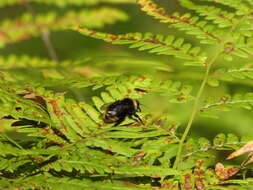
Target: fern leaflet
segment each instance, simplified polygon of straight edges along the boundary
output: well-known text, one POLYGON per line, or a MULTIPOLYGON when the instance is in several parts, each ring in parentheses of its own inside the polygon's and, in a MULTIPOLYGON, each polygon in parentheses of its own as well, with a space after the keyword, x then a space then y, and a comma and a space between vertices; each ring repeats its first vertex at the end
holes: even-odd
POLYGON ((205 21, 200 20, 200 18, 195 16, 191 16, 190 14, 180 15, 178 14, 180 13, 175 13, 170 16, 166 14, 164 9, 158 7, 152 0, 139 0, 138 2, 140 5, 142 10, 148 14, 149 15, 153 16, 157 19, 161 20, 161 22, 166 23, 171 23, 171 26, 179 29, 180 30, 186 31, 187 34, 193 35, 200 39, 201 41, 199 42, 206 44, 211 44, 222 43, 223 40, 221 36, 222 36, 222 31, 216 30, 214 25, 209 24, 205 21))
POLYGON ((85 35, 95 37, 93 38, 101 39, 108 42, 115 44, 131 44, 130 48, 139 48, 139 50, 149 50, 150 53, 153 53, 165 55, 172 55, 178 58, 184 59, 188 61, 184 64, 190 65, 205 66, 206 57, 204 53, 200 53, 200 47, 192 47, 192 44, 184 43, 184 39, 180 38, 175 40, 175 37, 170 35, 165 37, 161 35, 156 35, 156 36, 146 33, 147 34, 135 33, 133 34, 131 33, 123 35, 115 35, 98 32, 92 31, 84 27, 78 27, 76 30, 85 35))
POLYGON ((57 13, 53 12, 44 14, 38 14, 34 19, 31 13, 25 13, 17 19, 11 20, 7 19, 1 22, 0 27, 1 32, 0 41, 1 44, 11 43, 20 41, 28 39, 32 36, 38 36, 41 30, 63 30, 71 27, 72 26, 77 25, 81 23, 86 26, 93 28, 100 28, 107 24, 111 24, 117 21, 124 21, 128 18, 126 14, 118 9, 106 7, 90 10, 84 10, 80 12, 70 11, 66 12, 61 18, 57 13))

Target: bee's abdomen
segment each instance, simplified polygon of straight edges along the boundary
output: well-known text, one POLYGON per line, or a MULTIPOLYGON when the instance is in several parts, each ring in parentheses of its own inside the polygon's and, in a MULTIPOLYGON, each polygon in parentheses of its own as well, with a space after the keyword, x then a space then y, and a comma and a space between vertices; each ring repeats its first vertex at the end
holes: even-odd
POLYGON ((103 118, 104 122, 109 123, 113 123, 119 120, 120 119, 116 116, 112 117, 106 117, 106 116, 103 118))
POLYGON ((107 109, 107 114, 111 116, 119 116, 125 113, 127 109, 126 106, 122 105, 114 105, 116 106, 109 107, 108 111, 107 109))

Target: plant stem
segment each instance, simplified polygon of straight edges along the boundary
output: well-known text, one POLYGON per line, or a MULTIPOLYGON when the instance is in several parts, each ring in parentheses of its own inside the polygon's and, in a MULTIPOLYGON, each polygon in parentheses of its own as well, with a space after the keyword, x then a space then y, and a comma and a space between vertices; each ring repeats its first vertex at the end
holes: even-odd
POLYGON ((35 20, 35 15, 36 15, 34 10, 33 8, 28 1, 24 0, 24 4, 27 8, 31 14, 33 18, 33 21, 38 30, 41 34, 41 37, 44 44, 48 52, 50 58, 55 61, 55 62, 59 64, 59 60, 55 50, 50 39, 50 31, 48 30, 41 30, 39 26, 37 24, 35 20))
POLYGON ((238 23, 233 26, 227 34, 227 36, 223 39, 225 39, 222 44, 219 45, 215 54, 213 57, 209 62, 207 60, 207 67, 203 80, 199 89, 193 106, 193 110, 191 114, 190 118, 188 122, 185 130, 181 139, 180 139, 178 151, 176 157, 176 159, 173 166, 173 169, 178 169, 178 165, 181 159, 182 147, 183 149, 184 142, 188 134, 194 120, 199 107, 200 99, 204 90, 206 84, 208 79, 209 73, 211 69, 212 64, 213 64, 223 49, 223 47, 229 36, 229 35, 235 31, 237 26, 242 23, 242 22, 247 16, 248 15, 244 15, 239 21, 238 23))
POLYGON ((219 55, 221 51, 219 47, 218 49, 219 49, 213 57, 207 64, 207 67, 203 80, 199 89, 194 103, 192 112, 186 127, 182 137, 180 140, 179 145, 178 151, 176 157, 176 159, 173 166, 173 169, 177 169, 178 167, 178 165, 181 159, 182 147, 183 149, 184 142, 188 134, 194 120, 199 107, 200 99, 203 93, 205 86, 207 82, 210 71, 212 65, 215 61, 219 55))
POLYGON ((59 60, 58 58, 55 50, 50 39, 50 31, 48 30, 43 30, 42 32, 41 30, 41 35, 43 36, 41 36, 44 43, 44 45, 45 45, 49 55, 51 58, 52 59, 57 63, 59 64, 59 60))

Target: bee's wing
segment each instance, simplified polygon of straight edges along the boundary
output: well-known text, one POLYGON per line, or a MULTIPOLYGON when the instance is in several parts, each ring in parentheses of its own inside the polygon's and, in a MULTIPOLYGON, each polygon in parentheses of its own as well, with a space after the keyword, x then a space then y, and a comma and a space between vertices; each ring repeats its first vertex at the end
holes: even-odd
POLYGON ((109 106, 110 105, 114 102, 110 102, 112 103, 107 103, 101 106, 100 109, 101 110, 106 110, 109 106))

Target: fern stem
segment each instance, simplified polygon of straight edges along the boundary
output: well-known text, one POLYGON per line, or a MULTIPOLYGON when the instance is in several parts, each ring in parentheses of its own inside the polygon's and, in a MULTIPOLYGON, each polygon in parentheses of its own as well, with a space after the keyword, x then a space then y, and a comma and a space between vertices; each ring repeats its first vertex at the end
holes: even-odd
POLYGON ((178 165, 181 159, 182 147, 183 149, 184 142, 191 128, 192 124, 194 120, 199 106, 200 100, 207 82, 208 78, 211 68, 212 65, 215 61, 219 55, 221 51, 221 48, 218 48, 218 50, 211 60, 207 63, 207 68, 203 79, 200 87, 197 93, 196 99, 195 99, 191 115, 190 116, 190 117, 184 132, 182 138, 180 139, 178 151, 176 157, 176 159, 173 166, 173 169, 177 169, 178 167, 178 165))
MULTIPOLYGON (((181 159, 182 147, 183 149, 184 142, 188 134, 194 120, 199 107, 200 99, 204 90, 205 86, 207 82, 208 78, 211 68, 212 65, 215 61, 219 55, 222 51, 224 44, 224 42, 227 40, 224 40, 222 44, 219 44, 221 45, 217 47, 217 50, 214 56, 213 57, 209 62, 207 60, 207 67, 203 80, 199 89, 193 106, 193 110, 191 114, 190 118, 187 124, 186 128, 180 141, 179 144, 178 153, 177 151, 176 159, 173 166, 173 169, 178 169, 178 165, 181 159)), ((231 33, 235 30, 238 25, 246 18, 246 15, 244 15, 239 21, 238 23, 233 26, 227 34, 227 35, 224 39, 227 39, 230 34, 231 33)))
POLYGON ((51 58, 52 59, 57 63, 59 64, 59 60, 55 50, 52 44, 50 37, 50 31, 48 30, 44 30, 42 31, 41 32, 41 36, 44 43, 44 45, 45 45, 49 55, 51 58))
POLYGON ((57 63, 59 64, 59 60, 55 50, 50 39, 50 31, 48 30, 41 30, 39 26, 37 24, 35 20, 36 14, 33 8, 29 2, 25 0, 24 0, 24 4, 31 14, 32 15, 34 24, 37 28, 37 30, 41 33, 41 37, 44 44, 47 50, 49 57, 57 63))

